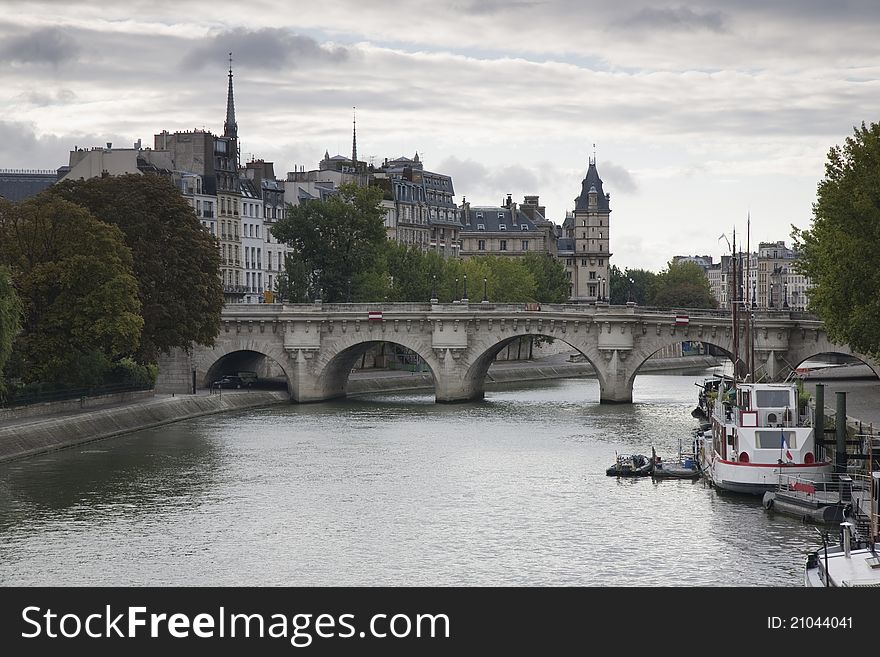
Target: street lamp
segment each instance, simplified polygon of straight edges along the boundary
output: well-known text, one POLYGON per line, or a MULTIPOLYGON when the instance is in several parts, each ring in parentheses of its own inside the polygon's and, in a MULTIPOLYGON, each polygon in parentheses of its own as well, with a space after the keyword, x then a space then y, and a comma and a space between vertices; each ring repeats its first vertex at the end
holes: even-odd
POLYGON ((463 276, 464 284, 464 290, 462 300, 462 302, 466 303, 470 300, 468 299, 467 282, 467 275, 466 272, 463 276))
POLYGON ((486 303, 488 302, 487 293, 487 277, 484 277, 484 290, 482 302, 486 303))
POLYGON ((756 308, 757 307, 756 298, 756 282, 754 279, 752 282, 752 308, 756 308))
POLYGON ((430 302, 435 305, 438 301, 436 293, 436 281, 437 277, 435 273, 432 277, 432 290, 430 302))
POLYGON ((315 303, 317 304, 322 303, 322 297, 320 281, 320 274, 316 274, 316 292, 315 303))
POLYGON ((783 308, 786 309, 789 307, 787 299, 787 281, 784 281, 783 287, 784 291, 784 299, 783 308))
POLYGON ((459 302, 458 301, 458 286, 459 278, 455 276, 455 283, 453 299, 453 303, 459 302))
POLYGON ((351 303, 351 279, 347 279, 347 303, 351 303))

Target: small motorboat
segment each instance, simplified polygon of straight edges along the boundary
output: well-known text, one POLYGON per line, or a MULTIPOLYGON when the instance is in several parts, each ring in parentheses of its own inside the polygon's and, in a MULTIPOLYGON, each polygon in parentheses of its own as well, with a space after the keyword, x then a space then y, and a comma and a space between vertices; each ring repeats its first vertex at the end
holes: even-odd
POLYGON ((680 440, 678 460, 674 462, 667 462, 658 457, 652 447, 652 458, 654 466, 652 473, 653 478, 695 479, 701 476, 701 472, 696 460, 693 456, 682 454, 680 440))
POLYGON ((618 455, 615 464, 606 470, 606 476, 629 477, 647 476, 651 474, 654 465, 652 458, 639 454, 631 455, 618 455))

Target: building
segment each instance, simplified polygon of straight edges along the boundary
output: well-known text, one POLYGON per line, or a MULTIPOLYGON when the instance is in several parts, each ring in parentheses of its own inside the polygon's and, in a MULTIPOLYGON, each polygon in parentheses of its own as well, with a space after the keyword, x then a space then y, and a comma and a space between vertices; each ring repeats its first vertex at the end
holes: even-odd
POLYGON ((64 174, 66 167, 56 171, 50 170, 16 169, 0 169, 0 197, 8 201, 17 202, 36 195, 43 191, 56 182, 64 174))
POLYGON ((677 264, 683 262, 690 262, 695 264, 701 268, 706 274, 713 266, 713 260, 712 256, 704 255, 702 256, 674 256, 672 260, 673 264, 677 264))
POLYGON ((262 287, 262 301, 273 302, 278 273, 284 272, 285 255, 290 249, 284 244, 279 242, 271 231, 276 222, 286 216, 284 183, 275 178, 273 163, 260 160, 253 160, 245 165, 243 172, 246 179, 252 182, 255 188, 259 190, 262 203, 262 226, 253 221, 258 236, 262 234, 262 242, 257 252, 258 260, 263 262, 262 276, 258 271, 258 287, 262 287), (265 259, 262 259, 260 248, 265 252, 265 259))
MULTIPOLYGON (((744 304, 754 308, 776 310, 806 310, 808 303, 808 294, 813 285, 810 279, 795 271, 794 265, 799 254, 785 246, 785 241, 759 242, 758 251, 750 254, 740 253, 736 261, 739 286, 738 296, 744 304)), ((715 263, 706 271, 712 293, 718 301, 720 309, 730 309, 730 301, 734 293, 733 256, 722 256, 721 262, 715 263)))
POLYGON ((575 200, 574 212, 566 216, 562 229, 562 236, 558 244, 558 257, 564 261, 571 280, 571 300, 578 302, 607 301, 609 293, 608 279, 610 268, 610 194, 604 192, 602 180, 599 176, 594 158, 590 158, 587 173, 583 180, 581 193, 575 200))
POLYGON ((543 217, 544 208, 539 205, 539 196, 526 196, 522 205, 518 207, 509 194, 500 206, 473 206, 464 199, 460 211, 460 215, 464 225, 460 232, 461 249, 460 254, 462 258, 485 255, 499 255, 513 257, 519 257, 532 253, 548 253, 555 256, 557 251, 555 226, 543 217))

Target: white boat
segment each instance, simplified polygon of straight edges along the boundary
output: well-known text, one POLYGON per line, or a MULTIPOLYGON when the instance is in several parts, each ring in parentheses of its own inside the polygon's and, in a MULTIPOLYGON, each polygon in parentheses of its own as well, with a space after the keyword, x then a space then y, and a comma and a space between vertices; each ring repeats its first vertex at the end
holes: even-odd
POLYGON ((852 523, 846 522, 842 526, 843 545, 820 548, 808 554, 804 570, 804 582, 806 587, 880 587, 880 556, 873 545, 866 548, 851 549, 851 537, 852 523))
POLYGON ((824 456, 824 450, 817 451, 815 437, 809 414, 800 415, 797 386, 793 383, 744 383, 724 378, 709 405, 710 429, 697 439, 700 467, 706 478, 717 488, 738 493, 761 494, 775 489, 782 478, 795 475, 814 480, 822 480, 832 473, 832 460, 824 456))

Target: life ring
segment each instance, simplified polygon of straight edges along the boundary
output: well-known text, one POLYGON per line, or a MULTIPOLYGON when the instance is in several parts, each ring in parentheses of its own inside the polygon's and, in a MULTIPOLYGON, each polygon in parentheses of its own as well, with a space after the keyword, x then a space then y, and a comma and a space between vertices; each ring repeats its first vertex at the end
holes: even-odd
POLYGON ((769 510, 773 508, 774 504, 774 499, 769 497, 768 497, 763 500, 763 505, 765 509, 769 510))

